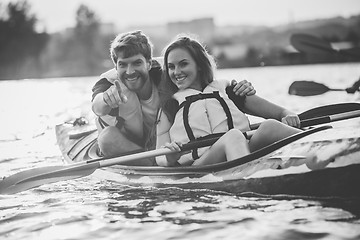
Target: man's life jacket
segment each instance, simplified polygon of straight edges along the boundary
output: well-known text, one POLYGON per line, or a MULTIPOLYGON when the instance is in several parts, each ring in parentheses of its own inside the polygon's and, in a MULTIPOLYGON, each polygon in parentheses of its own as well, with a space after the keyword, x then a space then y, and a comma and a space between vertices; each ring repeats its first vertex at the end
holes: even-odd
MULTIPOLYGON (((149 73, 151 81, 157 81, 152 83, 152 94, 150 99, 142 102, 138 97, 135 92, 131 91, 120 81, 119 81, 122 91, 126 96, 128 100, 127 103, 111 110, 110 114, 103 116, 97 118, 96 124, 99 131, 108 126, 117 126, 120 130, 125 127, 127 134, 132 137, 132 140, 138 144, 147 148, 155 148, 155 140, 149 138, 154 138, 156 134, 152 133, 156 119, 156 115, 159 105, 159 96, 157 88, 157 85, 161 78, 161 67, 157 61, 153 59, 152 64, 152 68, 149 73), (127 120, 131 118, 131 122, 127 120)), ((116 69, 112 69, 100 75, 101 80, 98 83, 99 91, 94 92, 93 97, 100 92, 103 92, 113 85, 118 78, 116 69)))

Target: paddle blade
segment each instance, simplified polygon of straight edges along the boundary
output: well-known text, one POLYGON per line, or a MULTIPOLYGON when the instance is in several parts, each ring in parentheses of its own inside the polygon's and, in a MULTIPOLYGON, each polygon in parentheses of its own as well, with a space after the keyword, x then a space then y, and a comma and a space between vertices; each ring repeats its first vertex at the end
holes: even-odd
POLYGON ((311 54, 335 54, 338 52, 337 51, 333 49, 330 43, 317 37, 311 35, 305 34, 293 34, 290 39, 290 42, 294 48, 300 52, 311 54))
POLYGON ((318 83, 311 81, 295 81, 290 85, 288 93, 291 95, 306 96, 310 96, 319 95, 328 92, 330 89, 326 86, 324 84, 318 83))
POLYGON ((36 168, 20 172, 11 176, 7 177, 0 181, 0 194, 12 194, 20 192, 36 187, 46 184, 52 183, 60 181, 69 180, 87 176, 93 173, 98 167, 100 163, 93 163, 89 164, 85 164, 73 166, 56 166, 44 167, 36 168))
POLYGON ((356 111, 360 110, 360 103, 354 103, 356 102, 352 103, 343 103, 327 105, 317 107, 306 111, 299 114, 299 116, 300 120, 304 120, 332 115, 356 111))

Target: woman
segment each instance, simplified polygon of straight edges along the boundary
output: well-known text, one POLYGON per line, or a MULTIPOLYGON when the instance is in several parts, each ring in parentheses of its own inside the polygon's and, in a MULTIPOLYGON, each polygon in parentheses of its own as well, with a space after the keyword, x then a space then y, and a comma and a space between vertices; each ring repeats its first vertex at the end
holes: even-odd
POLYGON ((299 127, 300 121, 297 115, 283 108, 255 95, 244 97, 242 104, 243 110, 247 113, 268 119, 275 119, 280 121, 265 120, 249 141, 241 132, 250 130, 248 119, 227 96, 225 88, 231 84, 227 82, 214 80, 214 73, 215 65, 213 59, 202 45, 196 40, 185 36, 177 39, 166 48, 164 55, 164 78, 160 89, 168 89, 161 91, 162 110, 159 114, 157 129, 157 148, 166 147, 178 152, 182 144, 195 139, 225 132, 216 143, 209 147, 194 150, 190 153, 176 153, 156 158, 157 165, 164 166, 189 165, 204 165, 233 160, 300 131, 293 127, 299 127))

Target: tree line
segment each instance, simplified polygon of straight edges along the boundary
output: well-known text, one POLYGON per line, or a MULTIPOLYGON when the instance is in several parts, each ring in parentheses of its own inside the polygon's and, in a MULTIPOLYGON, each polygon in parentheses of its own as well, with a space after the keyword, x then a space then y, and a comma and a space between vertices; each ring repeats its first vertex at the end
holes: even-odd
POLYGON ((26 2, 21 2, 17 3, 10 3, 8 4, 4 15, 8 17, 0 19, 0 78, 15 78, 20 75, 21 72, 28 72, 29 76, 37 75, 41 67, 40 61, 40 56, 49 39, 49 35, 46 33, 38 33, 35 31, 35 27, 37 20, 35 16, 29 13, 29 4, 26 2))
POLYGON ((37 19, 35 15, 30 13, 31 7, 26 0, 14 3, 10 2, 7 6, 0 5, 0 12, 5 12, 4 16, 0 19, 0 79, 12 79, 73 76, 98 75, 103 70, 109 68, 109 62, 110 60, 108 50, 109 44, 113 36, 99 34, 99 25, 100 21, 94 12, 85 5, 80 5, 75 14, 76 20, 76 25, 73 29, 61 33, 49 34, 45 32, 38 32, 36 29, 37 19), (100 61, 105 59, 109 61, 100 61))

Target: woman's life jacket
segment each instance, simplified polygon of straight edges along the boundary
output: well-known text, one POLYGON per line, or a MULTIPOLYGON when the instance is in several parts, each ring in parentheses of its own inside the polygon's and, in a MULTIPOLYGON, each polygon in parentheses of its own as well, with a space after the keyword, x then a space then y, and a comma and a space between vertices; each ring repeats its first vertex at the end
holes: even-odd
MULTIPOLYGON (((202 92, 194 89, 187 89, 179 91, 172 96, 180 103, 180 108, 176 114, 174 122, 169 132, 171 141, 176 141, 184 144, 192 140, 226 132, 230 129, 235 128, 244 131, 250 130, 249 120, 244 113, 239 110, 232 100, 231 101, 225 91, 227 82, 223 81, 212 81, 202 92)), ((193 161, 200 157, 209 147, 202 148, 193 150, 191 154, 185 154, 179 159, 179 163, 183 165, 191 165, 193 161)))

